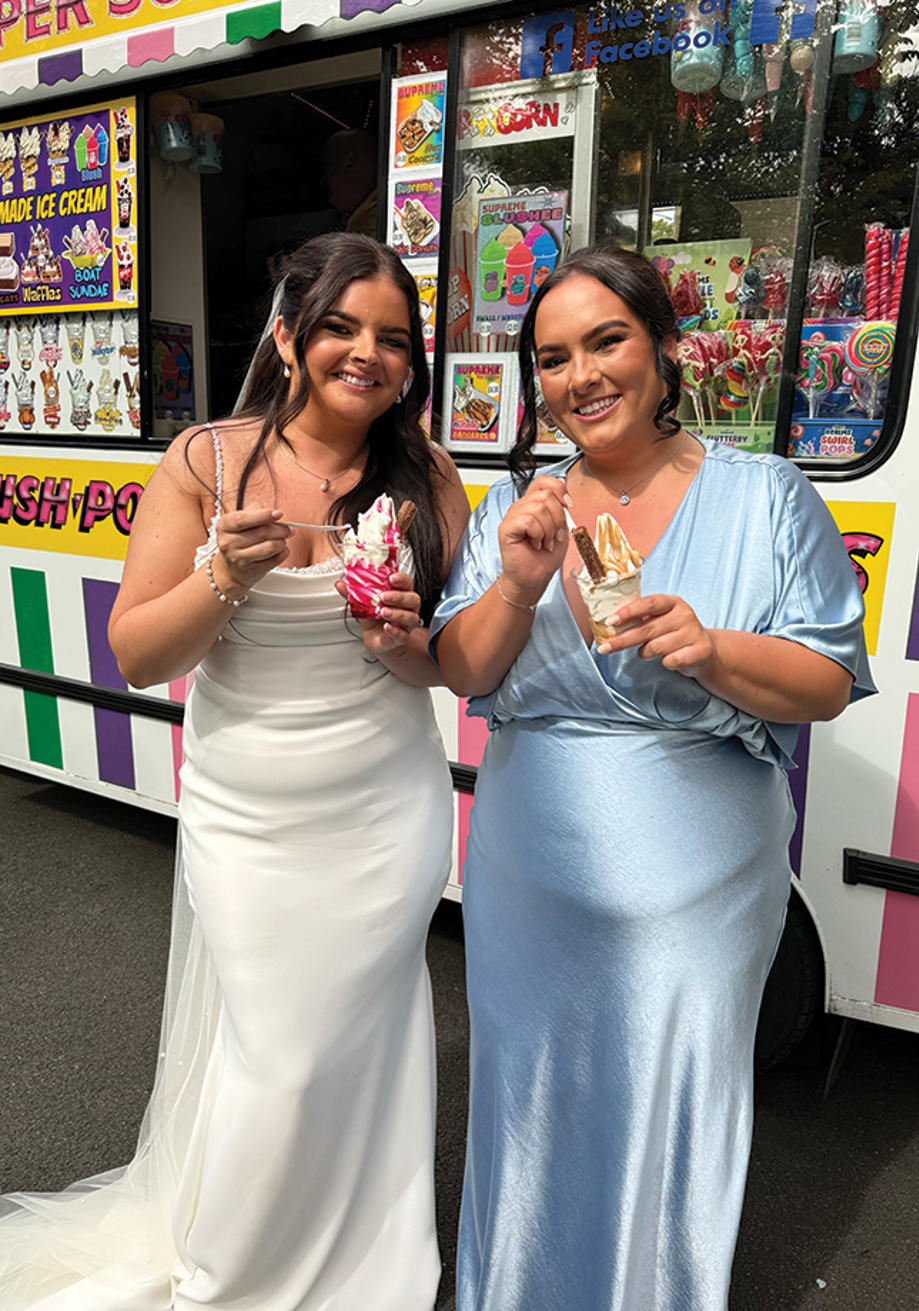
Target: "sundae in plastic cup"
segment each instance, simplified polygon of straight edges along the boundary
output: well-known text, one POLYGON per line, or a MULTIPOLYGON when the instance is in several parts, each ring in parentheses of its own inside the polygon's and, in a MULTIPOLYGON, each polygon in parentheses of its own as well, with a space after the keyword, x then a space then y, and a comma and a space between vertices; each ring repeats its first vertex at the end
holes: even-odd
POLYGON ((380 594, 390 590, 390 576, 396 572, 414 575, 414 560, 410 546, 404 540, 404 535, 416 511, 412 502, 404 502, 397 516, 390 496, 384 494, 377 499, 368 511, 359 515, 357 529, 349 529, 344 536, 342 546, 349 605, 352 616, 359 618, 381 618, 380 594))
POLYGON ((598 644, 637 624, 636 619, 615 629, 607 621, 619 607, 641 595, 641 557, 629 545, 617 521, 610 514, 602 514, 597 518, 596 541, 592 540, 586 528, 578 527, 571 531, 584 567, 574 575, 587 608, 592 631, 598 644))

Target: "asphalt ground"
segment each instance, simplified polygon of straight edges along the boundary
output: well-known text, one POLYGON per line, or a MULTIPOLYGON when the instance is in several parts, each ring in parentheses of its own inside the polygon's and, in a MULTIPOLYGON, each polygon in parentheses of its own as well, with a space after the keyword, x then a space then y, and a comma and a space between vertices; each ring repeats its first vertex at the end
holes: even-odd
MULTIPOLYGON (((168 941, 175 826, 171 819, 6 770, 0 770, 0 1189, 50 1191, 129 1159, 153 1078, 168 941)), ((822 1094, 840 1022, 829 1018, 809 1037, 792 1062, 759 1077, 754 1148, 734 1276, 731 1311, 919 1311, 919 1035, 860 1024, 831 1097, 822 1094)), ((444 1276, 436 1311, 451 1311, 466 1099, 466 1026, 460 908, 445 901, 434 920, 428 945, 439 1041, 438 1209, 444 1276)))

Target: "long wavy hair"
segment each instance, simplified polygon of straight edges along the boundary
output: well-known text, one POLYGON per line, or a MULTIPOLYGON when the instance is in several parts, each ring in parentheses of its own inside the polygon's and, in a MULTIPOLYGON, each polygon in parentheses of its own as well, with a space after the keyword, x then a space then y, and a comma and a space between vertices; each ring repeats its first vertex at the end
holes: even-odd
POLYGON ((645 326, 651 339, 656 371, 668 389, 653 418, 662 440, 678 432, 681 424, 672 416, 680 401, 681 377, 679 368, 664 349, 665 338, 679 333, 672 304, 662 279, 652 264, 642 254, 613 245, 598 244, 573 253, 545 279, 531 301, 522 325, 518 345, 519 363, 524 406, 516 444, 508 454, 507 461, 518 490, 523 490, 533 477, 537 467, 533 448, 536 440, 538 403, 535 382, 535 320, 540 303, 552 289, 571 277, 584 276, 593 278, 620 297, 645 326))
POLYGON ((401 404, 395 404, 371 423, 366 439, 367 460, 359 482, 335 501, 329 513, 329 522, 352 523, 384 492, 391 496, 397 508, 408 499, 419 508, 408 534, 416 562, 415 586, 422 598, 422 618, 429 620, 443 580, 443 544, 445 527, 436 507, 435 488, 443 479, 420 421, 430 389, 416 282, 392 250, 361 234, 328 233, 307 241, 285 260, 280 269, 268 324, 254 355, 234 417, 241 421, 260 420, 260 430, 241 471, 235 508, 243 507, 247 484, 272 435, 285 442, 285 429, 305 410, 312 386, 304 358, 312 333, 352 281, 385 277, 404 293, 408 310, 413 380, 401 404), (292 336, 300 383, 292 393, 272 332, 278 314, 292 336))

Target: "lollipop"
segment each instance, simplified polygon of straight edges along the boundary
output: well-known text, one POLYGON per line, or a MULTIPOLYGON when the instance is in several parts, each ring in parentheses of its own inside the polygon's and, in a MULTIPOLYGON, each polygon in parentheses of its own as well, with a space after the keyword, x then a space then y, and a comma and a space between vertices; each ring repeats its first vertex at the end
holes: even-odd
POLYGON ((891 310, 893 283, 893 232, 888 229, 882 229, 880 236, 880 266, 881 286, 878 318, 885 320, 889 318, 891 310))
POLYGON ((889 314, 890 320, 896 320, 899 313, 905 267, 909 241, 909 228, 905 228, 901 232, 898 243, 894 266, 894 274, 893 287, 889 314))
POLYGON ((870 320, 877 320, 880 316, 881 288, 881 234, 884 228, 878 222, 867 226, 865 239, 866 251, 866 289, 865 316, 870 320))
POLYGON ((678 359, 681 369, 681 389, 688 395, 693 407, 696 423, 700 428, 704 427, 705 419, 702 397, 707 373, 707 362, 698 340, 701 334, 688 333, 679 342, 677 350, 678 359))
POLYGON ((895 324, 888 322, 867 323, 850 335, 845 348, 846 364, 855 377, 853 384, 853 396, 856 402, 866 413, 869 419, 874 419, 882 398, 881 392, 892 363, 896 331, 895 324))
POLYGON ((846 363, 853 373, 864 375, 880 374, 889 370, 893 356, 896 328, 892 322, 875 322, 865 324, 848 338, 845 348, 846 363))
POLYGON ((684 270, 679 276, 671 298, 676 316, 682 327, 684 321, 695 319, 697 324, 701 319, 703 312, 703 305, 695 273, 691 270, 684 270))
POLYGON ((720 397, 720 404, 731 411, 738 411, 749 406, 752 414, 752 404, 750 396, 750 380, 752 372, 751 364, 748 355, 744 354, 730 360, 723 368, 723 376, 727 384, 727 389, 720 397))
POLYGON ((850 317, 855 317, 859 315, 862 304, 864 288, 864 270, 859 267, 852 267, 845 271, 843 286, 839 296, 839 307, 843 314, 850 317))
POLYGON ((811 340, 801 344, 799 355, 799 369, 796 385, 808 395, 808 418, 816 418, 821 400, 841 385, 846 351, 840 342, 824 342, 811 340))
POLYGON ((837 262, 830 257, 823 256, 814 261, 809 271, 808 286, 808 295, 814 318, 823 319, 831 317, 831 313, 838 305, 839 296, 843 286, 843 273, 837 262))

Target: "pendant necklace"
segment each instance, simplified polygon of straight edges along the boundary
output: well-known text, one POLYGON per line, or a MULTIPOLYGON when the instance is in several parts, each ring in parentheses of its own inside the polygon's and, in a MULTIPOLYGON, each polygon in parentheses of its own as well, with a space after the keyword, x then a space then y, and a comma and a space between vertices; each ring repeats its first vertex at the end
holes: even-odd
POLYGON ((296 457, 286 441, 279 439, 278 444, 285 455, 297 466, 312 477, 317 479, 320 483, 319 490, 324 493, 330 488, 331 484, 339 480, 354 469, 358 464, 360 455, 366 448, 362 445, 358 453, 358 458, 346 469, 331 477, 323 477, 310 470, 296 457))
POLYGON ((615 487, 593 471, 585 455, 584 460, 587 469, 591 476, 618 495, 621 504, 626 507, 630 502, 629 492, 649 478, 676 456, 684 444, 688 434, 684 432, 684 436, 678 446, 662 461, 650 471, 628 487, 622 490, 615 487))

